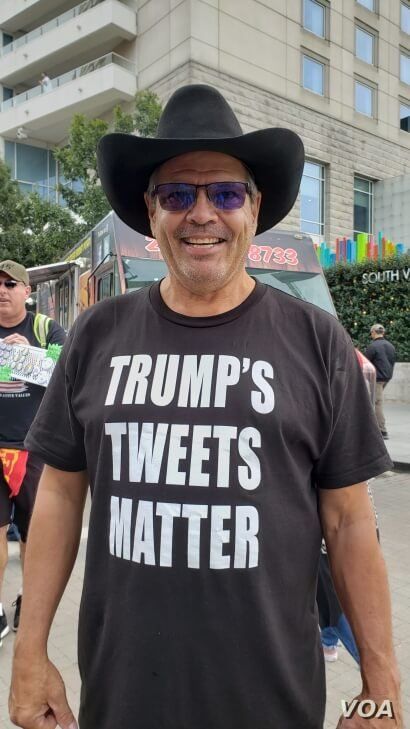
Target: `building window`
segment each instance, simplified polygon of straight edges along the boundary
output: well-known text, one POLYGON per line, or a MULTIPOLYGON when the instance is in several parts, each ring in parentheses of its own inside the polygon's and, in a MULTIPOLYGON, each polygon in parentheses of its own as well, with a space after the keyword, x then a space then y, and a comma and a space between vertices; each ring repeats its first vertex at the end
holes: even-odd
POLYGON ((369 10, 373 12, 375 12, 375 0, 357 0, 357 3, 361 5, 369 10))
POLYGON ((410 105, 402 102, 400 104, 400 129, 407 132, 410 132, 410 105))
POLYGON ((355 110, 360 113, 369 117, 375 117, 374 100, 375 89, 374 88, 356 80, 355 83, 355 110))
POLYGON ((315 93, 323 96, 325 88, 325 65, 309 56, 303 55, 303 87, 315 93))
POLYGON ((401 49, 400 56, 400 80, 405 83, 410 85, 410 55, 401 49))
POLYGON ((324 236, 324 227, 325 223, 324 218, 325 169, 324 165, 308 161, 306 161, 304 167, 300 190, 300 228, 302 232, 319 236, 324 236))
POLYGON ((355 53, 356 57, 369 64, 374 64, 375 60, 375 35, 356 25, 355 32, 355 53))
POLYGON ((373 181, 359 177, 354 177, 354 237, 356 241, 357 233, 373 233, 373 181))
POLYGON ((410 35, 410 5, 404 2, 401 2, 401 30, 406 33, 410 35))
POLYGON ((316 0, 303 0, 303 27, 316 35, 324 38, 326 35, 326 6, 316 0))
POLYGON ((37 192, 42 198, 53 201, 56 201, 56 163, 51 150, 18 143, 16 142, 5 141, 5 160, 11 170, 12 178, 17 181, 22 192, 26 193, 37 192))

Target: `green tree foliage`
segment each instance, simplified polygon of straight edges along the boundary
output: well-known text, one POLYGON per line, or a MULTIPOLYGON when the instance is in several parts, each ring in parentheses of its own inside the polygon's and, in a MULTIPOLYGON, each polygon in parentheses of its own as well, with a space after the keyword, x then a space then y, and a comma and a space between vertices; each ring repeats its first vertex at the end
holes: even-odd
POLYGON ((154 93, 148 90, 138 91, 135 98, 135 108, 134 119, 135 129, 139 136, 147 137, 151 137, 155 135, 157 130, 160 116, 162 111, 162 107, 158 96, 154 93))
POLYGON ((410 362, 410 303, 409 298, 410 278, 406 279, 402 273, 410 270, 410 254, 388 257, 382 261, 367 261, 355 264, 339 264, 324 271, 340 320, 352 338, 355 345, 363 352, 371 341, 369 333, 372 323, 382 323, 386 329, 386 336, 396 348, 398 360, 402 362, 410 362), (384 275, 385 279, 374 283, 363 283, 363 273, 380 272, 380 278, 383 278, 383 272, 400 270, 400 280, 388 281, 389 273, 384 275))
MULTIPOLYGON (((74 116, 70 129, 68 144, 62 148, 55 150, 55 156, 59 163, 61 173, 65 181, 59 188, 71 210, 83 220, 86 228, 90 229, 109 212, 110 206, 100 185, 98 174, 96 153, 98 142, 109 130, 108 123, 100 119, 90 119, 81 114, 74 116)), ((120 106, 116 106, 113 111, 112 131, 126 133, 134 133, 144 136, 152 136, 156 131, 162 108, 158 97, 152 91, 139 91, 135 98, 135 112, 125 113, 120 106)))
POLYGON ((84 232, 84 226, 78 225, 68 210, 40 198, 38 194, 23 195, 19 188, 17 183, 11 180, 9 168, 0 161, 0 260, 11 258, 18 261, 28 267, 58 261, 63 251, 76 242, 84 232))
POLYGON ((59 190, 62 194, 69 208, 84 221, 84 225, 88 229, 94 226, 110 209, 109 204, 100 185, 97 173, 97 163, 96 152, 98 143, 108 130, 108 123, 100 119, 89 119, 82 114, 74 115, 69 134, 69 140, 67 145, 53 152, 60 166, 60 172, 66 182, 59 185, 59 190), (76 185, 82 189, 75 189, 76 185))
POLYGON ((0 159, 0 228, 4 230, 10 227, 17 222, 19 214, 19 210, 23 197, 16 182, 12 180, 9 167, 0 159))

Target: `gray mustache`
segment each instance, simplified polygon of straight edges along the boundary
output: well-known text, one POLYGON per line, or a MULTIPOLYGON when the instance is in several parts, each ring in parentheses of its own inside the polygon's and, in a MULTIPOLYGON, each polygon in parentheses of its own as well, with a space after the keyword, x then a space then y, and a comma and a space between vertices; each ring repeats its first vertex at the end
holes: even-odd
POLYGON ((232 236, 232 233, 221 226, 203 226, 197 225, 195 226, 191 225, 178 228, 174 233, 174 237, 178 239, 187 238, 200 235, 201 237, 212 238, 222 238, 226 240, 230 240, 232 236))

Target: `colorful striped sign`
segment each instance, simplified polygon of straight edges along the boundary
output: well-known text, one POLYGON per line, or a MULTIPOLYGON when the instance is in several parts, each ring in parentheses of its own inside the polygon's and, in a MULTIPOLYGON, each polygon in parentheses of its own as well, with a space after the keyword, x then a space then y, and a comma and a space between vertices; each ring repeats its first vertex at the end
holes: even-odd
POLYGON ((323 242, 319 244, 314 243, 317 256, 320 263, 323 268, 331 266, 339 262, 355 263, 367 260, 380 260, 388 256, 405 253, 406 249, 403 243, 395 243, 391 241, 380 231, 376 237, 371 234, 361 233, 357 235, 357 240, 345 237, 337 238, 334 244, 323 242))

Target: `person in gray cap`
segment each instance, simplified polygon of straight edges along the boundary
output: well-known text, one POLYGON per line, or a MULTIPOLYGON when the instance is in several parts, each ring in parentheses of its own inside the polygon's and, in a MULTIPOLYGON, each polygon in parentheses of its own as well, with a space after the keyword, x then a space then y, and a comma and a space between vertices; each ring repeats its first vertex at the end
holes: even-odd
POLYGON ((384 391, 388 383, 392 379, 396 356, 396 351, 394 347, 385 337, 385 327, 381 324, 377 323, 372 325, 370 331, 370 335, 373 340, 366 350, 365 353, 366 358, 373 364, 376 370, 376 393, 375 410, 377 419, 381 433, 384 439, 388 439, 388 435, 383 407, 384 391))
MULTIPOLYGON (((43 466, 42 459, 24 449, 24 440, 40 404, 45 391, 42 387, 16 380, 4 381, 0 376, 0 641, 10 631, 6 615, 1 599, 1 588, 7 562, 8 553, 6 536, 8 527, 12 518, 19 531, 21 560, 23 566, 28 529, 39 480, 43 466)), ((44 336, 44 347, 51 343, 62 344, 65 340, 64 330, 54 321, 47 317, 36 315, 26 310, 26 301, 31 292, 28 271, 20 264, 11 260, 0 261, 0 340, 6 344, 41 346, 44 336)), ((15 609, 12 627, 16 631, 18 627, 22 596, 20 592, 15 601, 15 609)))
MULTIPOLYGON (((156 139, 111 133, 102 139, 98 152, 100 180, 115 211, 136 230, 157 239, 169 274, 151 287, 101 302, 76 319, 26 444, 46 461, 31 526, 28 570, 10 694, 11 718, 22 729, 42 727, 73 729, 78 725, 66 699, 62 678, 47 656, 47 634, 75 559, 88 483, 93 493, 79 627, 79 661, 82 683, 79 723, 83 729, 323 729, 325 703, 325 675, 315 599, 321 540, 324 531, 337 590, 360 647, 364 698, 390 698, 401 729, 398 676, 393 649, 386 572, 376 537, 365 480, 391 468, 353 347, 338 320, 316 307, 256 281, 246 273, 247 255, 255 233, 268 230, 286 216, 296 200, 304 163, 303 142, 290 129, 270 128, 244 134, 231 107, 216 89, 201 84, 181 87, 170 98, 162 114, 156 139)), ((369 729, 367 721, 357 716, 352 723, 343 717, 339 727, 369 729)))

